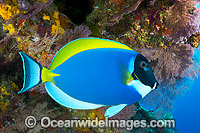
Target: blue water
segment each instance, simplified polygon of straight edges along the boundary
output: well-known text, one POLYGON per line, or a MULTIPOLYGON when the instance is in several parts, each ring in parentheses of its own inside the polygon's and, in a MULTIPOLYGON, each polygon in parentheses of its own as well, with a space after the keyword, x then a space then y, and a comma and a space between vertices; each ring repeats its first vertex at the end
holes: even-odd
POLYGON ((191 90, 188 91, 184 96, 180 96, 177 100, 175 104, 174 110, 174 114, 173 115, 176 121, 176 127, 179 131, 181 133, 196 133, 200 132, 200 121, 199 123, 200 117, 200 78, 199 78, 195 80, 191 90))
MULTIPOLYGON (((200 74, 198 78, 194 80, 192 87, 184 96, 179 96, 175 103, 173 115, 176 121, 176 127, 179 131, 181 133, 200 133, 200 121, 199 123, 200 117, 200 74)), ((196 53, 196 55, 199 59, 199 51, 195 51, 196 53)), ((198 61, 199 63, 199 60, 195 60, 198 61)))

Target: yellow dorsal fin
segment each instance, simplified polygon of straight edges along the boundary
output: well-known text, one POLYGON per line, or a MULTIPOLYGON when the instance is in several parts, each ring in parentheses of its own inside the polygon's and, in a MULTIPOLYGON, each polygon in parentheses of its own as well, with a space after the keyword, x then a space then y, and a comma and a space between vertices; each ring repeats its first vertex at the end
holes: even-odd
POLYGON ((56 74, 52 72, 52 71, 47 69, 44 67, 43 67, 41 76, 42 82, 43 83, 49 81, 53 83, 53 77, 60 76, 60 74, 56 74))
POLYGON ((112 40, 96 38, 82 38, 73 41, 67 44, 58 51, 53 60, 51 64, 49 69, 52 70, 53 70, 58 66, 64 62, 72 56, 80 52, 87 50, 101 48, 118 48, 123 49, 132 50, 132 49, 125 45, 118 42, 112 41, 112 40))

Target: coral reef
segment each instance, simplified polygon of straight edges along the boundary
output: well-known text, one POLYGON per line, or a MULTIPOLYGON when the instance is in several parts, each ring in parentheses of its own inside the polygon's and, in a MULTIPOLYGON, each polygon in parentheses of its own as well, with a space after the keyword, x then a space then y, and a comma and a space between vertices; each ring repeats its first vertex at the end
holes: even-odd
POLYGON ((5 112, 6 108, 8 105, 8 101, 4 99, 6 99, 6 95, 7 96, 11 94, 7 92, 5 87, 2 87, 0 93, 0 100, 1 100, 0 104, 0 108, 2 112, 5 112))
MULTIPOLYGON (((32 3, 34 2, 30 3, 26 1, 26 4, 19 4, 20 7, 19 7, 23 12, 24 13, 19 13, 13 16, 9 21, 13 21, 12 22, 19 18, 20 20, 24 20, 28 19, 37 14, 48 7, 51 3, 52 5, 53 0, 48 0, 50 1, 44 2, 36 3, 38 2, 32 3)), ((24 2, 20 0, 19 3, 23 3, 24 2)))
POLYGON ((12 17, 20 12, 18 8, 18 5, 16 0, 10 0, 12 1, 7 1, 4 3, 0 3, 0 13, 1 17, 5 20, 8 20, 12 17))
MULTIPOLYGON (((139 120, 144 120, 144 119, 148 121, 146 122, 150 122, 150 120, 157 120, 155 119, 159 120, 156 118, 158 114, 157 112, 149 111, 146 110, 142 108, 138 110, 135 116, 130 119, 139 120)), ((177 131, 178 130, 174 128, 168 129, 170 128, 141 128, 137 129, 139 128, 135 128, 130 132, 134 133, 137 132, 135 133, 146 132, 174 132, 176 133, 177 131)), ((159 116, 160 121, 161 119, 164 120, 172 120, 174 119, 172 115, 169 113, 166 114, 162 117, 164 118, 160 118, 159 116)))
POLYGON ((171 41, 165 39, 169 36, 170 32, 171 34, 172 29, 166 27, 165 25, 165 21, 167 14, 168 9, 169 7, 165 2, 161 1, 154 3, 154 6, 150 6, 146 7, 145 3, 142 1, 130 2, 132 1, 127 1, 123 3, 123 4, 116 8, 111 4, 107 3, 102 7, 100 3, 97 9, 93 11, 93 13, 89 16, 88 17, 88 21, 92 22, 100 26, 103 34, 108 38, 116 40, 129 45, 131 47, 150 47, 159 46, 164 47, 167 45, 171 45, 171 41), (102 9, 103 7, 105 11, 108 11, 101 15, 102 9), (117 9, 119 11, 114 11, 117 9), (113 13, 113 12, 117 12, 118 13, 113 13), (140 5, 139 7, 137 6, 140 5), (99 19, 94 19, 97 18, 99 19))
POLYGON ((173 29, 172 33, 171 33, 170 37, 172 37, 174 41, 182 40, 191 35, 194 34, 199 31, 200 16, 198 10, 197 6, 196 8, 197 1, 195 0, 177 0, 173 6, 169 8, 168 14, 166 18, 166 24, 168 28, 173 29))
POLYGON ((88 26, 78 25, 80 26, 77 26, 73 29, 69 29, 64 32, 63 35, 63 37, 62 35, 58 45, 55 47, 55 51, 57 51, 63 46, 69 42, 79 38, 85 38, 89 37, 89 36, 91 33, 91 31, 90 31, 88 26))
MULTIPOLYGON (((200 24, 199 20, 199 10, 197 6, 198 2, 194 0, 102 0, 89 0, 87 10, 93 8, 92 12, 89 11, 80 13, 77 9, 79 6, 71 10, 70 5, 64 5, 69 7, 63 8, 64 11, 60 12, 63 6, 59 2, 54 5, 53 0, 39 0, 35 1, 31 0, 4 0, 0 2, 0 132, 79 132, 83 131, 92 132, 130 132, 125 129, 113 128, 61 128, 42 128, 39 122, 33 129, 28 129, 24 124, 25 118, 29 115, 33 115, 39 121, 44 115, 56 120, 61 119, 89 119, 93 120, 97 117, 101 120, 105 119, 104 114, 108 106, 93 110, 75 110, 66 108, 61 106, 54 101, 47 95, 43 84, 34 88, 29 92, 18 95, 17 93, 22 86, 23 82, 23 69, 21 59, 18 52, 23 51, 35 59, 44 66, 48 68, 54 56, 59 49, 69 42, 79 38, 86 38, 92 36, 96 36, 113 40, 126 44, 146 57, 150 62, 155 75, 161 86, 152 92, 138 103, 126 107, 118 114, 109 119, 113 120, 118 119, 132 120, 139 119, 145 119, 149 121, 153 119, 173 119, 170 113, 173 108, 173 103, 177 96, 186 93, 190 86, 184 83, 188 77, 195 78, 200 73, 199 64, 197 58, 193 57, 194 49, 198 48, 200 39, 199 28, 200 24), (144 109, 142 105, 152 107, 153 110, 144 109), (73 14, 85 14, 80 18, 73 14), (87 13, 91 13, 84 19, 87 13), (73 19, 68 17, 75 17, 73 19)), ((131 131, 134 132, 177 132, 177 129, 163 128, 138 128, 131 131)))
POLYGON ((153 49, 145 48, 141 49, 141 53, 151 62, 151 65, 154 71, 155 76, 156 74, 156 78, 160 83, 162 82, 166 82, 167 80, 171 80, 166 83, 171 84, 173 84, 183 76, 183 72, 193 63, 192 58, 193 48, 188 44, 176 44, 164 49, 158 47, 153 49))

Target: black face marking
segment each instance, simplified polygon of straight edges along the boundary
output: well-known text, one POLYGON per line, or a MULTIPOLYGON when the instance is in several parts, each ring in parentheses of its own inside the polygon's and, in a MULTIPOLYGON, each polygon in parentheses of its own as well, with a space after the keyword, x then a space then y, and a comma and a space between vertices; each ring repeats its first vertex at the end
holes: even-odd
POLYGON ((139 54, 136 57, 134 64, 134 73, 133 71, 132 76, 135 80, 135 78, 139 80, 144 84, 150 86, 152 89, 155 83, 157 83, 157 82, 154 75, 151 67, 149 62, 143 55, 139 54))
POLYGON ((137 80, 137 78, 133 72, 132 76, 134 80, 137 80))

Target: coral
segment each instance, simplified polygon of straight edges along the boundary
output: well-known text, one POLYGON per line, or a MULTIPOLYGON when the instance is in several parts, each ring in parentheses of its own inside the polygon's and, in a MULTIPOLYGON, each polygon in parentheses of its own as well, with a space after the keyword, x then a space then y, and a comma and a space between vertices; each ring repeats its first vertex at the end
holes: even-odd
MULTIPOLYGON (((21 12, 20 11, 18 8, 18 4, 16 0, 7 0, 6 2, 2 3, 0 3, 0 15, 3 19, 4 20, 8 20, 10 19, 15 15, 21 12)), ((8 30, 10 35, 13 35, 16 31, 14 27, 14 25, 10 24, 6 22, 6 23, 3 24, 3 28, 4 30, 8 30)), ((10 36, 6 37, 9 38, 9 37, 10 36)), ((6 40, 6 38, 3 39, 6 40)))
POLYGON ((193 55, 194 49, 188 44, 175 44, 177 45, 172 45, 172 46, 165 49, 158 48, 150 49, 142 49, 141 52, 146 58, 148 58, 151 63, 152 68, 156 77, 156 78, 160 84, 159 88, 158 89, 153 91, 142 100, 141 99, 140 104, 144 105, 151 108, 152 109, 157 109, 162 108, 164 112, 168 111, 172 111, 173 107, 174 100, 178 97, 177 96, 185 94, 191 87, 191 82, 194 80, 186 80, 190 77, 192 79, 193 79, 198 76, 197 75, 197 69, 199 69, 198 63, 194 63, 193 55))
MULTIPOLYGON (((167 84, 167 83, 163 85, 162 83, 159 87, 159 88, 153 91, 139 102, 141 106, 142 106, 145 108, 150 109, 155 111, 159 109, 160 110, 158 115, 161 114, 161 116, 157 116, 160 118, 164 116, 162 114, 167 112, 169 113, 173 111, 174 103, 176 99, 180 96, 185 94, 191 89, 192 85, 193 79, 184 78, 180 81, 176 81, 176 83, 172 85, 173 84, 167 84)), ((199 66, 198 67, 199 69, 199 66)))
MULTIPOLYGON (((4 46, 4 49, 9 46, 6 45, 9 39, 16 39, 16 40, 18 44, 13 44, 12 47, 16 50, 20 50, 28 54, 34 58, 45 67, 47 67, 48 68, 52 60, 55 53, 53 49, 54 45, 56 46, 57 45, 57 41, 60 39, 61 33, 64 33, 64 28, 70 28, 72 25, 71 21, 65 16, 61 14, 57 11, 55 6, 52 3, 51 7, 50 5, 52 2, 51 0, 45 3, 41 3, 41 1, 24 1, 18 0, 19 5, 20 13, 17 14, 13 16, 10 20, 4 21, 3 20, 3 25, 4 31, 7 30, 9 31, 9 34, 0 41, 0 43, 5 44, 5 47, 4 45, 0 45, 0 46, 4 46), (52 29, 54 31, 53 36, 51 33, 52 29)), ((41 93, 45 92, 44 87, 40 85, 39 89, 41 93)), ((5 64, 0 63, 0 65, 4 65, 5 64)))
POLYGON ((189 66, 187 70, 183 72, 182 77, 188 77, 188 78, 193 80, 197 78, 200 73, 200 59, 199 55, 200 53, 200 49, 198 49, 200 48, 196 49, 193 56, 192 57, 193 64, 189 66))
POLYGON ((122 4, 123 0, 109 0, 110 3, 113 3, 119 6, 120 5, 122 4))
POLYGON ((11 81, 11 85, 12 89, 19 91, 19 87, 17 86, 15 82, 11 81))
POLYGON ((50 24, 48 22, 44 23, 46 22, 42 22, 38 24, 37 23, 37 27, 33 26, 33 31, 37 33, 40 37, 41 38, 45 37, 46 33, 48 37, 49 36, 51 35, 51 27, 49 27, 50 24))
MULTIPOLYGON (((111 26, 115 24, 117 20, 118 22, 121 18, 122 20, 122 15, 131 13, 136 10, 143 0, 138 0, 137 2, 132 5, 130 5, 130 6, 126 8, 121 11, 120 11, 112 16, 108 22, 108 25, 112 25, 111 26)), ((120 5, 119 3, 118 5, 120 5)))
POLYGON ((192 47, 197 48, 198 48, 200 39, 200 33, 199 32, 195 34, 192 34, 189 38, 188 36, 187 41, 192 47))
POLYGON ((88 18, 89 21, 94 23, 100 26, 100 30, 107 38, 121 42, 128 45, 133 48, 134 47, 149 47, 151 48, 155 46, 159 46, 164 47, 167 45, 171 45, 171 41, 166 39, 171 33, 173 29, 167 28, 165 25, 165 21, 167 13, 169 6, 164 6, 167 4, 163 1, 153 2, 154 6, 148 6, 148 8, 147 9, 145 3, 149 3, 145 1, 140 1, 134 2, 126 1, 120 6, 115 9, 113 9, 112 5, 109 5, 109 3, 104 4, 104 7, 100 7, 103 5, 98 4, 99 8, 95 10, 94 11, 88 18), (108 12, 101 14, 102 10, 101 8, 108 12), (129 3, 129 6, 125 5, 129 3))
POLYGON ((3 19, 8 20, 16 14, 20 13, 19 12, 19 10, 16 4, 17 2, 15 0, 12 1, 12 5, 13 3, 16 5, 14 6, 12 6, 8 4, 8 2, 5 3, 7 4, 1 3, 0 6, 0 15, 1 15, 3 19), (13 1, 14 1, 16 2, 14 2, 13 1))
MULTIPOLYGON (((189 87, 181 82, 187 83, 185 78, 189 76, 193 78, 199 74, 197 70, 199 67, 199 60, 192 60, 193 48, 197 48, 199 44, 199 33, 197 33, 199 26, 199 20, 198 9, 195 5, 194 0, 176 0, 163 0, 102 0, 98 1, 94 1, 94 10, 87 18, 86 23, 92 23, 99 27, 99 33, 104 35, 106 38, 118 41, 128 45, 132 48, 146 56, 150 62, 160 86, 158 89, 153 91, 142 100, 140 102, 141 106, 147 104, 155 109, 155 111, 146 110, 140 107, 136 104, 125 107, 121 112, 109 119, 147 119, 148 121, 152 119, 174 119, 169 115, 165 115, 165 110, 172 109, 174 99, 179 95, 186 91, 189 87), (176 41, 184 37, 187 39, 180 43, 176 41), (187 29, 190 32, 186 33, 187 29)), ((104 120, 104 114, 108 106, 93 110, 75 110, 63 107, 58 104, 49 97, 46 96, 46 92, 44 88, 44 84, 39 85, 30 92, 17 95, 17 93, 23 84, 23 66, 18 52, 23 51, 35 59, 44 66, 48 68, 56 52, 63 46, 69 42, 79 38, 85 38, 91 36, 91 32, 88 26, 81 25, 77 26, 64 14, 58 11, 52 0, 7 0, 0 3, 0 28, 2 27, 0 36, 2 40, 0 42, 0 83, 2 87, 0 87, 0 107, 2 112, 0 114, 0 127, 2 132, 72 132, 77 131, 100 132, 128 132, 124 129, 114 128, 78 128, 74 129, 68 128, 49 128, 43 129, 38 122, 33 129, 27 129, 24 124, 24 119, 29 115, 33 115, 38 121, 44 116, 48 116, 52 119, 88 119, 89 116, 93 121, 97 116, 100 120, 104 120)), ((134 130, 131 132, 169 132, 169 129, 155 129, 147 128, 134 130)), ((72 14, 75 12, 69 12, 72 14)))
POLYGON ((106 110, 109 108, 107 107, 100 107, 102 108, 98 108, 97 111, 97 115, 99 118, 100 119, 105 119, 104 115, 106 110))
POLYGON ((1 89, 1 94, 0 98, 3 99, 3 95, 10 95, 6 90, 5 86, 4 88, 3 86, 1 89))
MULTIPOLYGON (((56 103, 49 98, 51 97, 46 97, 46 95, 40 96, 42 95, 38 95, 32 96, 33 99, 37 99, 35 100, 27 99, 27 102, 29 103, 24 102, 25 97, 17 95, 16 95, 14 100, 11 102, 15 101, 14 102, 12 110, 11 107, 8 112, 5 114, 1 114, 0 117, 0 122, 2 123, 2 127, 1 132, 29 132, 27 131, 34 132, 41 132, 47 130, 53 130, 50 128, 45 128, 45 129, 41 127, 40 123, 37 123, 35 127, 31 129, 29 129, 25 126, 24 121, 25 120, 27 116, 31 115, 35 117, 37 120, 41 120, 42 117, 46 116, 50 118, 51 119, 62 119, 64 120, 69 119, 69 112, 67 108, 64 108, 60 106, 59 107, 55 107, 54 103, 56 103), (47 102, 43 102, 43 100, 45 101, 49 101, 47 102), (31 108, 31 106, 33 107, 35 108, 31 108)), ((60 129, 54 129, 54 132, 56 132, 60 129)), ((64 129, 67 130, 72 130, 70 129, 64 129)))
POLYGON ((8 24, 8 25, 3 24, 3 28, 4 30, 8 30, 10 35, 14 34, 16 32, 15 29, 12 24, 8 24))
POLYGON ((60 32, 61 35, 65 32, 63 28, 61 27, 59 18, 59 14, 56 10, 56 12, 54 12, 53 16, 55 24, 52 25, 52 29, 51 34, 54 35, 57 33, 55 32, 60 32))
POLYGON ((55 11, 52 17, 55 19, 59 19, 59 12, 55 11))
POLYGON ((10 22, 8 23, 14 24, 16 20, 24 20, 28 19, 32 17, 40 12, 45 9, 52 4, 53 0, 49 0, 48 2, 38 3, 28 3, 27 1, 27 4, 24 4, 23 1, 20 1, 18 2, 22 4, 18 4, 22 6, 22 10, 26 10, 21 12, 23 13, 21 13, 15 14, 12 18, 8 20, 10 22))
POLYGON ((181 76, 186 69, 193 63, 192 59, 193 49, 189 44, 177 44, 166 48, 167 49, 157 48, 151 49, 145 48, 141 49, 141 53, 151 62, 151 65, 157 80, 160 82, 164 82, 168 81, 168 84, 176 82, 176 80, 180 79, 181 76))
POLYGON ((131 47, 145 47, 152 48, 156 46, 164 47, 167 45, 171 45, 171 42, 165 39, 171 34, 172 29, 170 29, 166 28, 164 21, 165 21, 167 8, 165 7, 163 7, 163 3, 161 2, 157 2, 159 3, 155 3, 155 6, 157 7, 150 7, 146 9, 142 10, 135 11, 132 16, 131 21, 130 30, 126 31, 126 33, 125 33, 119 37, 121 41, 122 39, 123 41, 123 43, 127 44, 131 47))
POLYGON ((53 44, 54 45, 59 38, 56 36, 58 35, 57 33, 52 37, 47 37, 47 34, 42 38, 36 34, 37 35, 35 35, 24 37, 23 36, 21 40, 20 38, 20 44, 18 44, 18 48, 23 51, 32 56, 36 58, 38 62, 40 62, 43 66, 48 67, 50 67, 49 66, 54 54, 54 52, 51 52, 51 48, 53 44), (39 50, 38 48, 39 46, 39 50))
POLYGON ((43 17, 44 20, 50 20, 50 17, 45 15, 43 17))
POLYGON ((49 1, 47 0, 37 0, 40 2, 44 2, 45 3, 49 1))
POLYGON ((104 1, 94 1, 94 6, 95 8, 89 16, 87 16, 87 21, 91 22, 92 23, 97 25, 103 29, 107 29, 106 28, 108 24, 112 26, 112 25, 117 23, 119 22, 118 20, 122 18, 123 13, 131 12, 127 10, 131 9, 136 9, 139 4, 137 5, 136 6, 135 1, 129 0, 123 0, 123 2, 118 5, 119 4, 113 4, 113 2, 115 3, 118 1, 116 0, 106 1, 102 0, 104 1))
POLYGON ((0 87, 0 108, 2 112, 6 112, 5 111, 8 105, 8 101, 9 102, 6 98, 6 96, 11 95, 9 94, 11 93, 7 92, 6 87, 2 87, 1 89, 0 87))
POLYGON ((168 14, 166 20, 166 24, 169 29, 173 29, 172 34, 169 36, 171 37, 175 40, 174 41, 182 40, 194 34, 199 31, 200 27, 200 16, 198 10, 198 9, 196 6, 197 2, 194 0, 177 0, 173 6, 169 8, 168 14))
MULTIPOLYGON (((147 124, 149 125, 151 124, 149 124, 151 120, 174 120, 174 119, 171 115, 170 113, 165 113, 163 118, 156 119, 156 111, 149 110, 143 109, 145 108, 142 108, 138 109, 138 110, 135 116, 130 119, 133 120, 146 120, 147 124)), ((156 132, 154 133, 161 132, 174 132, 176 133, 177 131, 177 129, 175 128, 170 127, 172 128, 161 127, 163 128, 155 127, 157 128, 132 128, 134 129, 130 132, 136 133, 134 132, 139 133, 148 132, 152 133, 156 132)))
MULTIPOLYGON (((7 111, 7 107, 10 106, 11 102, 11 98, 15 95, 18 90, 19 92, 18 85, 16 83, 16 78, 19 78, 19 74, 22 71, 18 70, 17 71, 15 70, 19 68, 17 67, 20 66, 16 64, 16 60, 18 64, 20 62, 18 61, 15 56, 14 59, 9 59, 8 57, 6 58, 2 58, 2 56, 0 53, 0 59, 2 62, 0 64, 0 116, 1 116, 1 112, 4 113, 7 111), (16 72, 20 72, 18 73, 16 72)), ((19 84, 22 83, 20 80, 19 84)), ((14 56, 14 53, 13 54, 14 56)), ((5 55, 6 57, 6 54, 5 55)), ((0 118, 1 120, 1 117, 0 118)))
POLYGON ((57 45, 56 46, 54 50, 55 51, 57 51, 63 46, 69 42, 79 38, 85 38, 89 37, 89 36, 91 33, 91 31, 90 31, 88 26, 78 25, 80 26, 77 26, 73 29, 69 29, 65 31, 61 37, 61 39, 59 39, 59 44, 57 45))
POLYGON ((59 31, 61 35, 62 34, 64 33, 64 29, 62 27, 54 25, 52 25, 52 29, 51 34, 53 35, 57 34, 55 33, 59 31))
POLYGON ((114 116, 109 119, 113 119, 126 120, 127 120, 134 116, 135 115, 137 111, 137 107, 134 105, 131 105, 127 106, 117 114, 114 116))

